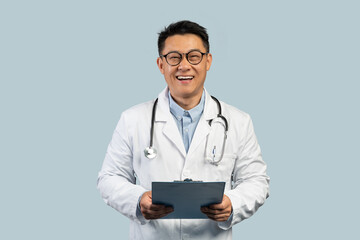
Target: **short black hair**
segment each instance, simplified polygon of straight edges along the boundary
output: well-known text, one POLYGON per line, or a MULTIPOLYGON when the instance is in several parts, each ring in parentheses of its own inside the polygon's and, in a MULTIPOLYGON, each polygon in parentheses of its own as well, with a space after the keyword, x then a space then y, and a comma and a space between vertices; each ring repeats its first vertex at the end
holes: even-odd
POLYGON ((205 28, 198 24, 187 20, 182 20, 184 21, 179 21, 171 24, 168 26, 164 28, 164 30, 159 33, 158 42, 158 49, 159 55, 162 55, 162 50, 164 49, 165 45, 165 41, 168 37, 179 34, 181 35, 188 34, 194 34, 200 37, 207 52, 210 50, 209 39, 206 28, 205 28))

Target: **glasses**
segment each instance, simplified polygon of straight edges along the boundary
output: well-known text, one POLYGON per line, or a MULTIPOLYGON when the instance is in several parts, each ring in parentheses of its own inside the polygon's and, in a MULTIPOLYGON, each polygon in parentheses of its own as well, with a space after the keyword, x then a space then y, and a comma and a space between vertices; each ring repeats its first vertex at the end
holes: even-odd
POLYGON ((202 60, 204 55, 206 55, 209 53, 203 53, 198 50, 192 50, 187 53, 181 53, 176 51, 172 51, 164 55, 160 55, 160 57, 164 57, 165 58, 167 63, 172 66, 176 66, 179 65, 182 60, 184 54, 189 63, 193 65, 195 65, 199 64, 202 60))

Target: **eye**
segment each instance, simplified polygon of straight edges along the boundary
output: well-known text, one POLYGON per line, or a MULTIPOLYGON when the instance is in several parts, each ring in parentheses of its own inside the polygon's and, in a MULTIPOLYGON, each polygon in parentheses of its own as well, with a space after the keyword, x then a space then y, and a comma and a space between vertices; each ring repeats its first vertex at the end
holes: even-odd
POLYGON ((175 53, 171 53, 167 55, 167 59, 170 60, 177 60, 181 59, 181 55, 179 53, 173 52, 175 53))
POLYGON ((196 60, 200 58, 201 56, 198 54, 191 54, 193 53, 189 54, 189 59, 192 60, 196 60))
POLYGON ((198 51, 193 51, 188 53, 188 58, 189 62, 194 63, 192 64, 196 64, 200 62, 202 58, 202 54, 198 51))

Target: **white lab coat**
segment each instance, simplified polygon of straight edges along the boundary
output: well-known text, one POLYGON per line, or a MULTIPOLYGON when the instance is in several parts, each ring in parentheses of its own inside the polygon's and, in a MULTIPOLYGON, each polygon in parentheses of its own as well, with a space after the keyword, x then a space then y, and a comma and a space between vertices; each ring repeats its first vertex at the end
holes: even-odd
POLYGON ((151 114, 154 101, 147 102, 133 107, 123 112, 109 145, 103 165, 98 177, 98 187, 105 202, 130 219, 130 239, 228 239, 232 239, 231 226, 251 216, 264 202, 268 195, 268 187, 269 179, 266 173, 266 165, 263 161, 261 153, 249 115, 221 101, 222 113, 227 119, 229 127, 224 156, 218 166, 211 164, 205 160, 205 148, 207 137, 210 131, 209 120, 215 118, 218 112, 217 104, 206 91, 204 111, 198 124, 187 154, 180 133, 169 109, 168 87, 159 94, 155 120, 153 144, 158 153, 156 158, 150 160, 144 156, 144 149, 149 146, 150 137, 151 114), (139 199, 144 192, 151 190, 151 181, 164 181, 183 180, 187 178, 206 181, 226 181, 225 194, 231 199, 233 210, 233 217, 226 222, 219 223, 209 219, 172 219, 146 220, 136 212, 139 199))

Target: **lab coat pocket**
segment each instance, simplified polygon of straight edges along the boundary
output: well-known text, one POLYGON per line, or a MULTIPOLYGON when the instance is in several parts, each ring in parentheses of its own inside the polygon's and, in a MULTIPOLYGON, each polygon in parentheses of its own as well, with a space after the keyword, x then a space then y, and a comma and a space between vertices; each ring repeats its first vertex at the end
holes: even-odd
POLYGON ((226 188, 230 187, 231 185, 231 178, 235 163, 236 155, 234 154, 224 154, 221 161, 217 164, 209 164, 209 177, 210 177, 209 181, 222 181, 226 182, 226 188))

